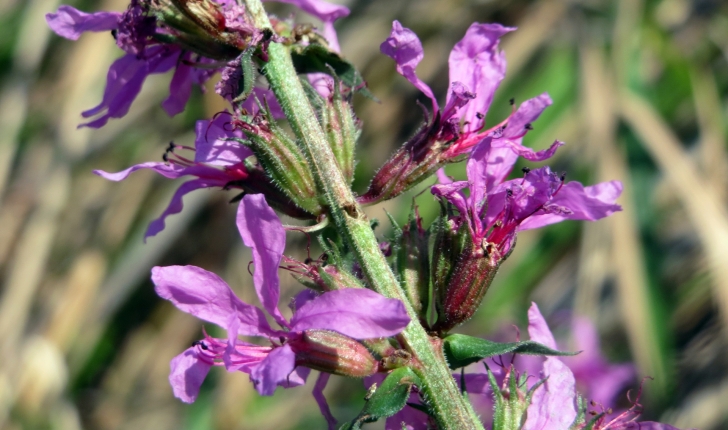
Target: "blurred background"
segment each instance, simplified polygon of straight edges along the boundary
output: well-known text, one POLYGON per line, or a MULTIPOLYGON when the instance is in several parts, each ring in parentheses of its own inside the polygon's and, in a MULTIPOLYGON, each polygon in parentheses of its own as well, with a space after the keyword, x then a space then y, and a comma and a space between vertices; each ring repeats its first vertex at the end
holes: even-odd
MULTIPOLYGON (((513 256, 504 264, 478 315, 459 330, 482 336, 515 336, 511 323, 525 331, 527 307, 534 300, 566 341, 569 317, 588 316, 599 329, 603 353, 614 363, 635 362, 639 376, 630 387, 637 388, 642 376, 652 376, 643 393, 644 418, 708 430, 728 428, 728 249, 726 123, 728 96, 728 5, 718 0, 525 1, 365 0, 347 2, 352 14, 337 24, 344 55, 359 67, 380 103, 358 98, 355 107, 364 124, 356 188, 363 192, 374 170, 414 131, 423 117, 416 101, 423 97, 396 72, 392 61, 379 53, 379 44, 388 36, 393 18, 414 30, 423 41, 425 56, 417 71, 443 101, 448 82, 447 55, 473 20, 520 27, 502 39, 509 69, 488 115, 490 125, 507 116, 511 96, 521 101, 547 91, 555 101, 530 132, 525 143, 540 150, 557 138, 567 143, 548 164, 587 184, 616 178, 624 182, 623 212, 597 223, 568 222, 520 235, 513 256)), ((127 116, 98 130, 76 129, 82 111, 100 102, 108 66, 120 53, 109 34, 87 34, 73 43, 50 34, 43 15, 58 8, 57 0, 0 1, 0 429, 268 429, 323 428, 324 422, 310 393, 312 384, 260 398, 245 375, 212 370, 195 405, 185 405, 173 398, 167 380, 169 360, 201 336, 201 323, 155 297, 148 273, 153 265, 194 264, 222 275, 245 301, 255 301, 247 268, 251 257, 237 235, 230 192, 203 190, 188 195, 183 213, 169 218, 166 230, 144 244, 141 238, 148 222, 160 214, 178 184, 145 171, 113 184, 90 173, 94 168, 118 171, 132 164, 160 158, 170 140, 191 145, 194 122, 225 108, 212 91, 196 91, 185 113, 169 119, 159 106, 168 91, 169 75, 150 78, 127 116)), ((377 232, 386 236, 389 227, 383 208, 403 220, 415 196, 428 223, 438 211, 424 184, 409 194, 368 210, 383 222, 377 232)), ((364 392, 360 381, 332 378, 326 393, 338 418, 351 419, 361 406, 364 392)), ((84 11, 125 9, 126 0, 70 2, 84 11)), ((305 258, 305 236, 289 234, 288 255, 305 258)), ((300 287, 282 272, 285 301, 300 287)), ((284 17, 293 9, 274 3, 270 9, 284 17)), ((462 165, 447 170, 462 179, 462 165)))

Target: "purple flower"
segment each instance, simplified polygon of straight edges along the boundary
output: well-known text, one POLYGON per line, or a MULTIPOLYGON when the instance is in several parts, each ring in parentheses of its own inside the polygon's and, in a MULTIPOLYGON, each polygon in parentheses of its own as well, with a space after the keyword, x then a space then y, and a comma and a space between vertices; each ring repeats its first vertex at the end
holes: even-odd
MULTIPOLYGON (((579 424, 575 423, 578 407, 577 401, 576 380, 573 372, 560 358, 552 356, 545 359, 541 369, 541 378, 547 378, 544 384, 536 389, 533 395, 531 403, 528 407, 523 430, 542 430, 568 428, 579 429, 585 427, 585 423, 579 424)), ((679 430, 674 427, 666 424, 651 422, 635 422, 641 411, 641 405, 637 404, 638 398, 629 410, 614 418, 604 415, 598 419, 593 428, 595 430, 625 430, 629 429, 658 430, 679 430)), ((550 348, 556 349, 557 345, 551 332, 537 306, 534 302, 528 312, 529 324, 528 330, 531 340, 541 343, 550 348)), ((587 353, 592 356, 598 355, 598 350, 587 353)), ((597 367, 604 367, 602 363, 597 367)))
POLYGON ((201 85, 212 76, 214 70, 192 66, 197 62, 201 64, 210 63, 209 59, 199 58, 177 46, 154 42, 152 37, 154 33, 153 26, 150 31, 149 18, 143 12, 137 1, 133 3, 125 13, 107 12, 83 13, 70 6, 62 5, 56 13, 48 13, 45 17, 50 28, 60 36, 76 41, 83 32, 114 31, 119 45, 127 53, 112 64, 107 74, 107 82, 101 104, 82 113, 83 118, 95 118, 79 126, 99 128, 106 124, 110 118, 121 118, 127 113, 132 103, 139 93, 144 82, 149 75, 161 73, 176 69, 170 85, 170 95, 162 104, 166 112, 172 116, 182 112, 190 94, 192 86, 201 85))
POLYGON ((272 395, 277 386, 295 386, 305 381, 306 373, 304 368, 292 375, 296 366, 296 353, 289 343, 308 330, 331 330, 354 339, 364 339, 392 336, 400 332, 410 321, 402 303, 366 289, 347 289, 328 292, 316 297, 298 301, 299 305, 289 322, 282 316, 277 305, 279 295, 277 267, 280 263, 285 243, 285 231, 280 221, 261 195, 246 195, 240 203, 237 219, 238 228, 245 244, 252 248, 255 268, 254 282, 256 291, 266 313, 272 316, 282 329, 274 329, 268 324, 264 311, 240 300, 219 276, 194 266, 173 266, 152 268, 152 277, 157 295, 170 301, 181 310, 226 329, 228 333, 228 339, 217 339, 207 336, 173 359, 171 365, 170 380, 175 396, 188 403, 196 399, 200 386, 211 366, 224 365, 228 371, 242 371, 248 374, 261 395, 272 395), (272 346, 258 346, 238 340, 239 335, 268 338, 272 346))
MULTIPOLYGON (((82 112, 83 118, 93 118, 79 127, 101 128, 109 119, 124 117, 141 90, 143 83, 149 75, 175 70, 170 85, 170 94, 161 106, 171 117, 182 112, 190 96, 193 85, 204 89, 203 84, 230 61, 236 58, 247 45, 260 43, 263 33, 247 22, 243 8, 234 1, 224 0, 206 3, 193 11, 187 10, 183 12, 177 8, 186 8, 186 2, 180 2, 170 10, 161 10, 172 6, 139 0, 133 0, 125 12, 100 12, 88 14, 66 5, 61 6, 56 13, 46 14, 46 20, 50 28, 60 36, 75 41, 85 32, 113 31, 118 46, 127 53, 114 62, 108 71, 106 86, 102 100, 98 106, 82 112), (188 20, 187 26, 196 26, 201 21, 209 24, 189 34, 173 28, 181 28, 177 19, 188 20), (159 23, 156 16, 175 15, 176 26, 159 23), (190 12, 199 15, 195 22, 186 17, 190 12)), ((288 0, 293 4, 324 21, 324 34, 338 50, 333 21, 348 14, 347 8, 315 0, 288 0)))
POLYGON ((467 163, 467 181, 453 182, 443 174, 439 174, 441 184, 432 187, 432 193, 450 202, 460 212, 455 221, 459 226, 466 222, 475 244, 493 244, 501 257, 506 255, 512 246, 518 231, 536 228, 566 220, 598 220, 622 209, 615 202, 622 190, 622 184, 616 180, 586 187, 577 182, 564 183, 564 177, 553 173, 547 166, 535 170, 525 169, 524 178, 503 181, 513 167, 516 157, 503 156, 512 153, 511 149, 493 146, 494 138, 487 137, 473 150, 467 163), (468 187, 471 193, 467 196, 460 191, 468 187))
POLYGON ((221 115, 211 121, 205 120, 197 121, 195 148, 173 145, 172 150, 179 148, 194 151, 194 157, 189 159, 171 150, 165 156, 165 162, 147 162, 135 165, 116 173, 109 173, 96 169, 94 173, 108 180, 119 181, 126 179, 131 173, 141 169, 150 169, 167 178, 174 179, 189 175, 196 178, 182 184, 175 193, 169 205, 159 218, 151 222, 145 234, 145 238, 155 235, 164 229, 166 217, 180 212, 183 208, 182 196, 196 189, 215 187, 226 188, 228 184, 246 180, 250 173, 244 164, 245 159, 252 155, 252 150, 229 138, 242 138, 242 133, 236 130, 230 131, 225 116, 221 115))
POLYGON ((381 44, 381 52, 395 60, 397 64, 397 71, 430 99, 433 111, 432 122, 439 121, 432 132, 435 141, 450 142, 442 157, 450 159, 469 151, 486 136, 493 135, 495 139, 494 146, 508 146, 518 154, 533 160, 542 160, 551 156, 561 142, 557 141, 547 150, 536 152, 521 145, 522 138, 530 128, 530 123, 536 120, 545 108, 552 103, 548 95, 544 93, 523 103, 510 117, 495 126, 485 129, 485 116, 492 102, 494 94, 505 75, 506 63, 504 53, 498 49, 500 37, 516 29, 498 24, 488 24, 472 23, 464 37, 453 48, 449 57, 449 86, 444 109, 440 111, 437 100, 429 86, 416 76, 416 67, 425 55, 420 41, 414 32, 394 20, 390 37, 381 44))

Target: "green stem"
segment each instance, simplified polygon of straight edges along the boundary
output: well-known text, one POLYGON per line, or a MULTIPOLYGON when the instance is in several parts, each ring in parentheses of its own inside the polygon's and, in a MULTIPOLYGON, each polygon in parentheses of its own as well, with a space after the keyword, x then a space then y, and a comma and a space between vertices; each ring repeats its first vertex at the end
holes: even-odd
MULTIPOLYGON (((268 50, 269 60, 264 68, 264 72, 285 114, 294 133, 302 143, 318 186, 325 196, 331 218, 340 233, 356 253, 364 274, 373 288, 386 297, 398 299, 403 302, 412 321, 400 335, 413 358, 413 369, 422 381, 421 391, 441 429, 465 430, 484 429, 471 405, 461 394, 444 358, 440 342, 433 342, 418 320, 417 314, 406 298, 405 294, 381 251, 368 219, 356 201, 346 180, 340 170, 322 129, 300 83, 292 63, 289 51, 282 44, 270 43, 268 50)), ((270 28, 270 22, 259 0, 246 0, 246 5, 257 28, 270 28)))

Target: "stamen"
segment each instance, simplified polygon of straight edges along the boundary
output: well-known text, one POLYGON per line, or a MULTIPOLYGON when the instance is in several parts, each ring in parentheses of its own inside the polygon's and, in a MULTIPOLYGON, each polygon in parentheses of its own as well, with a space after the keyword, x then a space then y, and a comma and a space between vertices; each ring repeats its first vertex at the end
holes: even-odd
POLYGON ((529 172, 530 174, 531 169, 528 167, 524 167, 521 169, 523 173, 527 175, 529 172))
POLYGON ((533 130, 533 127, 531 123, 527 123, 525 126, 525 129, 529 130, 533 130))
POLYGON ((515 98, 510 98, 509 100, 509 104, 512 106, 516 105, 515 104, 515 98))

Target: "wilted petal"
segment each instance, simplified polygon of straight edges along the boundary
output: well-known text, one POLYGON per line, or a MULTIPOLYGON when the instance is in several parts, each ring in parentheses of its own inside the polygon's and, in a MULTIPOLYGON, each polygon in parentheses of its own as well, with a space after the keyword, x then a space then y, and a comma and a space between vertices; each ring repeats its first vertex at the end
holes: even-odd
POLYGON ((379 46, 382 53, 392 58, 397 63, 397 72, 403 76, 428 97, 431 99, 434 114, 437 114, 438 110, 437 100, 434 96, 430 87, 418 78, 415 71, 417 66, 423 57, 423 49, 420 40, 414 32, 407 28, 402 27, 401 23, 395 20, 389 37, 379 46))
POLYGON ((46 21, 50 28, 57 34, 62 37, 72 40, 77 40, 83 32, 91 31, 94 32, 109 31, 117 28, 119 20, 122 14, 119 12, 110 12, 84 13, 70 6, 63 5, 58 8, 57 13, 50 13, 46 14, 46 21))
POLYGON ((266 202, 263 194, 245 195, 240 203, 237 214, 237 226, 245 245, 251 248, 255 267, 254 278, 255 289, 261 302, 270 315, 274 317, 281 326, 286 327, 287 323, 278 309, 278 303, 280 295, 279 285, 278 268, 285 246, 285 231, 279 218, 266 202))
POLYGON ((565 184, 551 200, 550 205, 555 205, 569 210, 555 213, 539 213, 526 219, 520 226, 519 230, 533 229, 565 220, 584 220, 593 221, 601 219, 621 210, 621 206, 615 203, 616 198, 621 194, 622 188, 621 182, 617 181, 606 182, 586 187, 579 183, 573 181, 565 184))
POLYGON ((553 102, 546 92, 536 97, 528 100, 522 103, 514 114, 509 118, 508 123, 503 131, 502 138, 513 139, 521 137, 527 133, 527 125, 533 123, 540 115, 546 107, 550 106, 553 102))
MULTIPOLYGON (((462 40, 453 47, 449 59, 450 84, 457 82, 464 84, 476 97, 461 109, 459 117, 470 123, 465 127, 467 131, 475 131, 482 127, 484 119, 478 117, 478 113, 485 115, 489 108, 496 90, 505 75, 506 63, 504 53, 498 50, 499 37, 516 29, 498 24, 486 24, 472 23, 462 40)), ((449 104, 451 95, 449 93, 446 104, 449 104)))
POLYGON ((355 339, 366 339, 392 336, 402 331, 410 321, 403 304, 399 300, 387 298, 373 291, 365 289, 344 289, 327 292, 303 305, 294 315, 291 320, 291 330, 298 332, 310 329, 326 329, 335 331, 355 339))
POLYGON ((251 372, 250 377, 259 394, 268 396, 273 394, 277 386, 285 382, 295 367, 295 354, 288 344, 275 349, 255 368, 251 372))
POLYGON ((178 309, 229 330, 234 321, 233 331, 237 334, 255 336, 268 336, 276 334, 269 326, 262 311, 254 306, 244 303, 237 297, 224 280, 215 274, 195 266, 173 266, 161 267, 157 266, 152 269, 152 280, 155 285, 155 291, 161 298, 171 301, 178 309))
POLYGON ((229 131, 230 126, 231 116, 224 112, 212 120, 201 120, 196 122, 195 131, 196 135, 195 144, 195 162, 209 164, 222 167, 234 165, 241 163, 247 158, 253 155, 252 151, 246 146, 236 141, 226 140, 232 138, 241 138, 242 134, 239 130, 229 131))
POLYGON ((172 359, 170 363, 170 370, 169 381, 175 396, 186 403, 193 403, 199 394, 199 390, 211 366, 211 365, 199 359, 195 347, 186 350, 172 359))
POLYGON ((324 418, 326 419, 329 430, 335 430, 337 421, 332 414, 325 397, 323 391, 331 374, 321 372, 318 377, 313 390, 313 395, 324 418))

